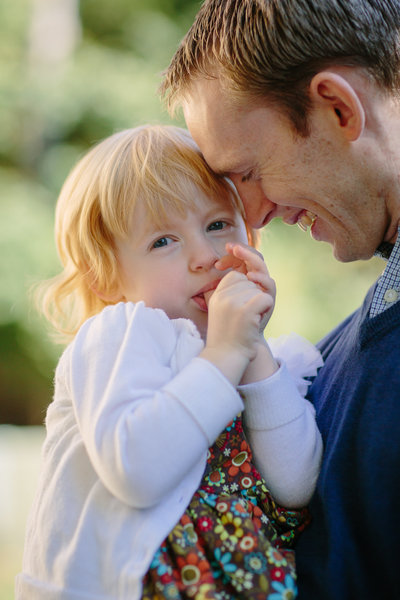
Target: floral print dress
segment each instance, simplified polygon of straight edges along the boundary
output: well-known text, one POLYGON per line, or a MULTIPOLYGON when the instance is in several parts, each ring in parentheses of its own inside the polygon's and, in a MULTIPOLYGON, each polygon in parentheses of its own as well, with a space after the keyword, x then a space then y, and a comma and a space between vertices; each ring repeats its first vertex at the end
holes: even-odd
POLYGON ((143 581, 142 600, 184 599, 205 600, 235 600, 239 598, 258 600, 291 600, 297 596, 295 577, 293 543, 308 522, 307 510, 297 511, 286 510, 277 506, 252 461, 252 454, 244 434, 240 415, 228 425, 208 452, 207 465, 201 484, 180 520, 159 548, 143 581))

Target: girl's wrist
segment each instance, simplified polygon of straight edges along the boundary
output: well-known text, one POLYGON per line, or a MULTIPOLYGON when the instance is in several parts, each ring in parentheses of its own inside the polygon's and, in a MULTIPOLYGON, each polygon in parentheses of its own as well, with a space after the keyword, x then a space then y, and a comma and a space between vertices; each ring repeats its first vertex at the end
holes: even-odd
POLYGON ((246 368, 240 381, 241 385, 257 382, 267 378, 274 374, 278 370, 279 366, 272 354, 270 348, 263 336, 259 343, 257 346, 257 353, 255 358, 251 360, 246 368))
POLYGON ((242 378, 243 374, 246 370, 249 364, 250 359, 243 354, 245 353, 238 351, 228 351, 225 349, 221 348, 208 347, 206 346, 200 354, 199 357, 209 361, 227 378, 234 387, 238 385, 242 378))

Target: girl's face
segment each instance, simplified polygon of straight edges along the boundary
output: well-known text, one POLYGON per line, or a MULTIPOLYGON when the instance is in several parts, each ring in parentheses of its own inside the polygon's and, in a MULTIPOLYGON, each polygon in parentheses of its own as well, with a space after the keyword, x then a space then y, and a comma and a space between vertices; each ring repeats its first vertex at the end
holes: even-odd
POLYGON ((149 307, 163 309, 170 318, 189 318, 195 323, 201 335, 205 340, 208 319, 207 308, 209 299, 225 272, 217 270, 215 266, 216 261, 226 254, 225 248, 226 242, 248 243, 245 225, 240 213, 227 203, 210 199, 198 188, 194 187, 195 199, 195 208, 184 215, 172 214, 161 228, 152 224, 145 210, 139 206, 135 211, 134 220, 128 238, 117 242, 117 250, 120 267, 121 293, 124 300, 135 302, 142 300, 149 307))

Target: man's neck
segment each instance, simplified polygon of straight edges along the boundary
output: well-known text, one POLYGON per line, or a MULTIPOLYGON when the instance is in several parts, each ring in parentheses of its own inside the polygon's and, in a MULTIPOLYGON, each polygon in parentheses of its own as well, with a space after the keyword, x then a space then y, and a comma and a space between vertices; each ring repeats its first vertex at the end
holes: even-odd
POLYGON ((387 242, 382 242, 378 247, 375 252, 374 255, 381 258, 388 260, 394 247, 394 244, 387 242))

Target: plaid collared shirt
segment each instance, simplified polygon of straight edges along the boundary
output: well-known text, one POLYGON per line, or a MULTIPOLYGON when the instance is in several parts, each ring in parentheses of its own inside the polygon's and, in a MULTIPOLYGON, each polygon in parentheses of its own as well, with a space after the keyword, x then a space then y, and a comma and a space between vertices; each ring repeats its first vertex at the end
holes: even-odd
POLYGON ((388 260, 387 264, 383 273, 379 279, 372 301, 369 315, 371 318, 379 314, 391 306, 400 299, 400 227, 399 227, 397 240, 394 246, 389 244, 382 244, 377 250, 376 255, 388 260))

